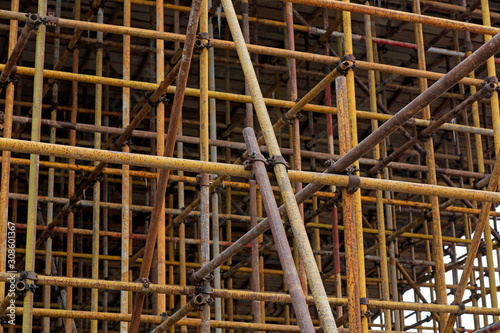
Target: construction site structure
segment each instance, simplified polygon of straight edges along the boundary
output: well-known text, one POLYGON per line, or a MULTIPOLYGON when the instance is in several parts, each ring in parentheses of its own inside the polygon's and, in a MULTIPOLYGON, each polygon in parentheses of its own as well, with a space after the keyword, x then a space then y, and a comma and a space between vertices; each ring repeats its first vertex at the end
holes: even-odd
POLYGON ((500 332, 499 284, 500 280, 500 192, 500 109, 497 71, 500 59, 500 1, 479 0, 375 0, 371 1, 307 0, 68 0, 0 1, 0 140, 1 162, 0 197, 0 332, 130 333, 349 332, 500 332))

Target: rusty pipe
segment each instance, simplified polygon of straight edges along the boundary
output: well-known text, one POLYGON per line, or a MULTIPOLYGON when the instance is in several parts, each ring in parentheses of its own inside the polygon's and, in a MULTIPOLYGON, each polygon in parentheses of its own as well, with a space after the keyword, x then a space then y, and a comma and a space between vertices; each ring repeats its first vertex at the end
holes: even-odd
POLYGON ((6 63, 5 66, 0 75, 0 93, 2 92, 4 85, 2 84, 6 83, 12 73, 15 74, 16 70, 15 65, 21 54, 32 32, 32 31, 36 29, 36 25, 40 22, 40 18, 36 13, 34 14, 31 13, 26 16, 28 17, 25 25, 6 63))
POLYGON ((314 328, 299 278, 288 242, 281 218, 267 173, 265 164, 254 132, 252 128, 248 127, 243 130, 244 139, 247 145, 249 156, 253 156, 253 160, 252 167, 261 192, 264 205, 275 242, 275 246, 279 256, 283 270, 283 272, 292 301, 299 325, 302 332, 313 332, 314 328))
MULTIPOLYGON (((340 173, 366 153, 377 144, 396 130, 412 117, 439 97, 454 85, 462 78, 475 69, 500 50, 500 34, 496 34, 491 40, 484 44, 470 56, 468 57, 407 105, 387 121, 350 151, 331 166, 328 171, 330 173, 340 173)), ((311 191, 307 187, 303 190, 311 191)))
MULTIPOLYGON (((180 62, 179 73, 176 84, 177 86, 174 98, 168 130, 165 141, 165 149, 164 156, 169 157, 173 156, 178 129, 181 118, 182 108, 192 56, 195 44, 198 25, 201 9, 201 0, 193 0, 186 33, 186 40, 183 49, 182 58, 180 62)), ((165 193, 169 178, 170 170, 160 169, 156 192, 154 198, 154 202, 143 259, 141 266, 140 277, 147 278, 149 275, 158 231, 161 209, 165 199, 165 193)), ((145 298, 144 294, 139 293, 136 297, 129 332, 132 333, 137 333, 139 328, 141 314, 145 298)))
POLYGON ((205 302, 204 298, 202 294, 198 294, 193 296, 193 297, 187 304, 182 307, 172 315, 170 316, 158 326, 150 333, 160 333, 168 331, 170 327, 171 327, 187 315, 187 314, 203 304, 205 302))
POLYGON ((370 169, 369 174, 372 175, 380 171, 384 166, 393 161, 395 161, 402 157, 405 152, 419 142, 428 138, 431 134, 435 132, 445 123, 456 117, 462 113, 462 111, 467 109, 474 103, 480 100, 489 94, 497 88, 497 84, 493 82, 485 82, 485 85, 477 92, 468 98, 460 104, 439 118, 435 121, 432 121, 430 125, 424 129, 417 135, 413 137, 403 145, 379 162, 377 165, 370 169))
MULTIPOLYGON (((81 198, 86 189, 97 179, 107 165, 107 162, 100 162, 94 169, 79 185, 77 189, 71 197, 69 201, 58 213, 48 227, 39 237, 37 243, 37 248, 50 235, 53 228, 59 224, 62 220, 71 210, 81 198)), ((153 107, 149 103, 145 103, 141 110, 134 118, 111 147, 110 150, 115 151, 121 149, 136 128, 151 109, 153 107)), ((151 103, 156 103, 169 85, 173 83, 177 75, 179 68, 179 63, 167 75, 159 87, 150 97, 151 103)))

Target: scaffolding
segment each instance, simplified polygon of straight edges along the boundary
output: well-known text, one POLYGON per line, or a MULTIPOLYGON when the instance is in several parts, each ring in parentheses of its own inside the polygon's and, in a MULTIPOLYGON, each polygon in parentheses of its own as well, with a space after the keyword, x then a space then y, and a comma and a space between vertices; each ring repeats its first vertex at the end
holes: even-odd
POLYGON ((238 1, 224 0, 90 0, 40 0, 36 2, 0 1, 0 36, 6 40, 0 55, 1 130, 0 229, 0 304, 1 332, 156 332, 429 332, 494 332, 500 329, 497 282, 500 272, 499 194, 500 168, 500 111, 496 53, 500 51, 500 3, 486 0, 437 2, 432 0, 350 2, 333 0, 238 1))

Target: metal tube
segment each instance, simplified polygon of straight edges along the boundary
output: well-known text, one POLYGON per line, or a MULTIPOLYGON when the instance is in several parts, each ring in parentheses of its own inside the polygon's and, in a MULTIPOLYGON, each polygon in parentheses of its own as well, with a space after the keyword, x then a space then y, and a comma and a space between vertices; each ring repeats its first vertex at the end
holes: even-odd
MULTIPOLYGON (((471 55, 445 75, 429 88, 423 92, 406 106, 382 125, 377 131, 371 133, 370 135, 357 145, 357 147, 342 157, 329 168, 329 171, 339 173, 343 171, 356 160, 363 155, 376 144, 389 135, 402 125, 409 119, 428 105, 462 78, 476 68, 490 57, 499 51, 500 47, 496 44, 500 42, 500 34, 494 37, 482 46, 471 55)), ((307 193, 312 190, 306 187, 303 192, 307 193)), ((312 185, 307 186, 312 188, 312 185)))
MULTIPOLYGON (((490 228, 485 228, 489 223, 488 213, 491 208, 491 203, 485 202, 481 208, 481 213, 478 219, 478 223, 476 225, 472 242, 469 248, 466 262, 465 262, 461 278, 455 293, 455 297, 452 304, 459 304, 463 297, 465 291, 465 287, 472 271, 474 261, 480 244, 483 231, 490 228)), ((498 156, 487 190, 490 191, 495 191, 498 185, 500 178, 500 155, 498 156)), ((451 313, 446 323, 445 333, 449 333, 453 330, 453 326, 457 316, 451 313)))
MULTIPOLYGON (((160 205, 160 214, 161 218, 158 221, 158 231, 159 235, 157 241, 157 253, 155 265, 158 273, 157 278, 158 284, 163 284, 167 283, 166 276, 166 246, 165 237, 161 237, 165 234, 165 199, 160 205)), ((156 156, 163 156, 165 145, 165 107, 164 103, 159 103, 156 108, 156 156)), ((156 79, 159 84, 164 77, 165 73, 164 40, 156 40, 156 79)), ((165 24, 164 15, 164 0, 156 0, 155 4, 156 8, 155 27, 157 31, 163 32, 165 24)), ((157 295, 156 300, 156 309, 157 313, 162 313, 166 311, 166 298, 162 295, 157 295)), ((169 257, 173 251, 172 244, 169 242, 169 257)), ((169 276, 173 272, 173 268, 169 266, 169 276)), ((162 171, 157 169, 157 175, 162 171)), ((169 208, 172 208, 169 204, 169 208)))
MULTIPOLYGON (((383 200, 383 195, 382 191, 376 191, 376 206, 379 254, 381 259, 380 263, 381 287, 382 300, 387 301, 390 299, 389 281, 388 273, 387 254, 385 231, 385 223, 383 200)), ((372 25, 371 15, 364 15, 366 42, 367 60, 373 62, 375 61, 373 40, 372 36, 375 30, 375 25, 372 25)), ((378 99, 376 91, 376 79, 374 71, 368 71, 368 92, 370 100, 370 109, 374 112, 378 112, 378 99)), ((391 311, 385 309, 383 312, 384 317, 383 318, 384 328, 389 331, 392 329, 391 311)), ((380 145, 375 145, 373 152, 373 159, 380 159, 380 145)), ((372 122, 372 130, 375 131, 379 126, 378 121, 374 120, 372 122)), ((381 174, 377 174, 378 179, 382 178, 381 174)), ((368 0, 364 4, 369 5, 368 0)))
MULTIPOLYGON (((92 279, 99 279, 99 258, 98 258, 100 250, 99 240, 100 222, 100 207, 101 185, 99 180, 95 182, 93 189, 93 223, 92 228, 93 232, 92 241, 92 279)), ((94 120, 96 126, 100 126, 102 121, 102 85, 98 84, 95 89, 95 113, 94 120)), ((102 47, 103 33, 98 31, 97 35, 96 56, 96 76, 102 76, 103 72, 103 51, 102 47)), ((98 311, 98 290, 94 288, 91 292, 91 311, 98 311)), ((94 149, 101 149, 101 133, 94 133, 94 149)), ((102 24, 104 16, 104 12, 102 7, 100 7, 97 12, 97 22, 102 24)), ((98 322, 95 320, 91 320, 91 333, 97 333, 98 329, 98 322)), ((97 162, 94 163, 97 167, 97 162)))
MULTIPOLYGON (((146 167, 157 167, 165 169, 177 169, 199 173, 211 173, 226 176, 248 177, 250 173, 244 170, 244 166, 210 162, 202 162, 194 160, 184 160, 165 157, 160 157, 118 152, 97 150, 78 147, 68 148, 64 146, 10 139, 0 138, 0 150, 5 150, 49 156, 70 157, 87 160, 96 160, 110 163, 125 164, 146 167)), ((493 192, 489 192, 467 189, 457 189, 449 191, 443 186, 422 184, 391 180, 386 181, 365 177, 360 177, 360 183, 359 187, 365 189, 395 191, 407 193, 433 195, 447 198, 500 202, 500 194, 493 192)), ((317 184, 321 187, 325 185, 335 185, 343 188, 348 185, 348 176, 323 173, 316 173, 301 171, 289 170, 288 174, 291 180, 317 184)), ((300 204, 308 199, 303 196, 304 190, 297 194, 297 199, 300 204)))
MULTIPOLYGON (((312 293, 314 296, 321 324, 325 332, 336 332, 337 330, 333 316, 330 308, 326 301, 326 293, 319 274, 318 268, 315 264, 311 248, 303 223, 300 218, 300 213, 297 206, 286 170, 284 164, 277 164, 274 167, 278 183, 283 194, 286 208, 299 249, 300 255, 306 266, 306 270, 312 293)), ((239 46, 237 51, 242 64, 245 77, 251 88, 252 98, 257 116, 267 145, 272 156, 278 157, 282 158, 267 110, 262 100, 262 94, 259 87, 255 73, 251 67, 250 57, 242 36, 241 30, 237 22, 236 16, 231 2, 226 0, 222 0, 222 4, 226 14, 228 23, 235 43, 239 46)))
MULTIPOLYGON (((10 163, 11 155, 10 151, 2 151, 2 160, 0 184, 0 252, 7 254, 7 234, 9 218, 8 217, 9 210, 16 208, 14 203, 14 207, 10 207, 8 195, 4 195, 9 193, 11 172, 10 174, 11 161, 10 163)), ((11 138, 12 134, 12 118, 14 110, 14 85, 9 85, 6 90, 5 99, 5 110, 3 134, 3 138, 11 138)), ((9 54, 12 53, 17 42, 18 22, 16 21, 11 21, 9 26, 8 49, 9 54)), ((7 256, 5 255, 0 257, 0 273, 5 273, 7 266, 7 256)), ((5 297, 5 285, 0 283, 0 298, 2 298, 2 304, 6 302, 7 297, 5 297)), ((11 10, 15 11, 19 10, 19 0, 15 0, 11 2, 11 10)), ((2 311, 0 313, 3 314, 5 310, 2 305, 2 311)), ((4 332, 1 328, 0 332, 4 332)))
MULTIPOLYGON (((104 24, 100 25, 92 22, 68 20, 59 18, 58 25, 62 27, 90 30, 94 31, 101 30, 111 33, 123 34, 127 34, 138 37, 159 38, 166 40, 177 42, 181 41, 186 37, 165 32, 161 33, 144 29, 132 28, 127 28, 104 24)), ((322 55, 296 51, 292 51, 254 45, 250 44, 248 47, 249 51, 261 54, 286 57, 294 57, 299 60, 303 60, 316 62, 334 64, 340 59, 334 57, 326 57, 322 55)), ((423 76, 429 79, 436 80, 445 75, 437 73, 398 67, 375 63, 369 63, 358 60, 357 65, 360 69, 370 69, 387 72, 396 73, 399 75, 414 75, 419 77, 423 76)), ((0 10, 0 18, 13 19, 23 21, 27 20, 24 16, 16 13, 0 10)), ((215 39, 210 41, 214 47, 229 48, 235 49, 234 43, 215 39)), ((480 81, 466 78, 459 81, 465 84, 480 84, 480 81)), ((495 34, 499 30, 490 28, 488 34, 495 34)), ((74 75, 67 73, 66 77, 73 77, 74 75)), ((19 67, 17 72, 21 74, 21 68, 19 67)), ((471 25, 465 22, 458 22, 462 24, 471 25)), ((46 70, 45 74, 53 72, 46 70)), ((477 26, 483 30, 484 26, 477 26)), ((332 1, 337 5, 338 1, 332 1)), ((379 10, 382 8, 375 8, 379 10)), ((470 29, 475 31, 477 29, 470 29)))
POLYGON ((369 15, 415 23, 428 25, 446 28, 452 30, 464 30, 480 34, 489 35, 496 35, 499 31, 491 27, 474 24, 467 24, 466 22, 434 17, 418 14, 371 6, 367 6, 359 4, 347 3, 342 1, 332 0, 290 0, 290 2, 303 4, 318 7, 322 7, 336 10, 369 15))
POLYGON ((13 48, 11 46, 9 52, 9 56, 3 69, 0 75, 0 94, 4 88, 2 84, 6 83, 13 71, 15 75, 15 66, 35 26, 40 23, 40 19, 37 14, 29 14, 25 25, 23 28, 19 37, 13 48))
MULTIPOLYGON (((357 235, 355 217, 355 199, 353 193, 348 193, 346 188, 341 188, 342 198, 342 213, 344 228, 344 239, 346 255, 347 281, 347 287, 349 323, 352 330, 356 332, 362 332, 360 302, 359 274, 360 276, 358 257, 358 250, 356 244, 357 235)), ((339 140, 340 142, 339 147, 341 155, 345 155, 351 148, 350 128, 348 108, 348 95, 345 77, 338 77, 336 80, 337 106, 340 111, 338 118, 339 140)))
MULTIPOLYGON (((175 145, 175 139, 180 120, 183 101, 191 60, 195 42, 195 37, 198 26, 201 5, 199 0, 193 2, 188 25, 187 37, 183 51, 183 57, 180 63, 177 81, 176 93, 174 98, 169 126, 167 133, 164 156, 172 157, 175 145)), ((161 169, 154 201, 153 212, 151 216, 150 224, 148 234, 148 239, 146 243, 140 275, 143 278, 148 278, 158 231, 158 222, 160 218, 161 208, 164 202, 166 188, 169 176, 169 170, 161 169)), ((130 329, 130 333, 137 333, 139 326, 139 321, 145 298, 143 294, 138 294, 134 303, 133 318, 131 322, 130 329)), ((157 91, 150 98, 155 97, 154 103, 160 98, 164 91, 157 91)))
POLYGON ((161 333, 167 331, 180 320, 186 316, 187 314, 203 304, 205 300, 202 294, 198 294, 193 296, 191 300, 172 315, 170 316, 153 330, 151 333, 161 333))
MULTIPOLYGON (((282 264, 283 272, 292 301, 299 325, 304 332, 308 332, 314 329, 304 295, 300 280, 293 261, 293 257, 288 243, 286 234, 281 219, 268 176, 266 171, 264 162, 256 159, 253 163, 253 168, 257 182, 261 191, 265 209, 267 214, 278 254, 282 264)), ((254 131, 250 128, 245 128, 243 132, 244 137, 250 156, 261 156, 260 151, 254 131)))
POLYGON ((422 130, 418 135, 413 137, 408 141, 382 160, 368 172, 371 174, 376 174, 384 166, 393 161, 396 161, 402 157, 405 151, 406 151, 412 147, 418 142, 429 138, 431 134, 437 131, 443 124, 460 115, 463 111, 467 111, 470 106, 488 95, 497 88, 497 83, 491 82, 486 82, 485 86, 454 108, 431 123, 431 125, 422 130))
MULTIPOLYGON (((432 245, 433 255, 436 264, 434 269, 436 281, 436 301, 440 304, 447 304, 445 272, 443 257, 444 257, 443 250, 441 225, 439 201, 439 197, 431 196, 429 199, 432 206, 432 225, 433 241, 432 245)), ((428 183, 436 185, 437 183, 435 168, 436 168, 433 139, 429 138, 425 143, 426 159, 426 163, 429 169, 427 176, 428 183)), ((417 47, 418 67, 421 69, 426 68, 425 51, 422 25, 415 23, 415 36, 417 47)), ((419 87, 421 94, 428 90, 427 80, 419 78, 419 87)), ((422 109, 422 118, 429 120, 431 116, 429 104, 422 109)), ((417 14, 421 14, 420 4, 419 0, 415 0, 413 4, 413 11, 417 14)), ((439 322, 439 327, 443 330, 447 318, 446 314, 441 314, 439 322)))
MULTIPOLYGON (((50 228, 56 227, 60 223, 64 216, 68 215, 71 216, 71 209, 81 198, 84 192, 97 178, 101 174, 102 170, 106 167, 107 163, 99 163, 85 179, 80 184, 74 193, 70 193, 70 201, 58 213, 55 217, 49 229, 40 236, 37 242, 37 248, 50 234, 50 228)), ((125 146, 128 139, 133 131, 139 124, 144 117, 150 110, 152 106, 148 103, 146 103, 138 114, 134 118, 119 137, 110 148, 113 152, 121 149, 125 146)), ((149 97, 153 104, 158 101, 164 91, 173 81, 177 75, 176 68, 181 67, 176 65, 172 71, 167 74, 166 78, 154 93, 149 97)), ((123 89, 130 89, 126 87, 123 89)), ((76 123, 76 118, 74 122, 76 123)))
MULTIPOLYGON (((44 70, 44 77, 49 78, 82 82, 93 84, 101 83, 104 85, 110 85, 120 87, 126 86, 132 88, 152 91, 158 88, 158 85, 154 83, 147 83, 138 81, 109 78, 98 78, 95 76, 62 72, 49 70, 44 70)), ((251 97, 243 95, 209 91, 209 97, 218 99, 244 103, 251 101, 251 97)), ((468 127, 463 125, 445 124, 443 129, 476 133, 493 136, 493 130, 468 127)), ((335 108, 320 105, 308 104, 299 106, 305 111, 336 114, 335 108)), ((357 114, 360 119, 376 119, 385 121, 391 118, 391 115, 381 114, 374 114, 370 112, 357 110, 357 114)), ((283 107, 294 107, 297 103, 287 101, 268 98, 264 98, 265 105, 283 107)), ((18 66, 17 73, 21 75, 33 76, 33 68, 30 68, 18 66)), ((459 83, 471 85, 480 85, 482 81, 478 79, 474 79, 471 83, 470 79, 461 79, 459 83)), ((189 88, 186 91, 186 96, 199 97, 199 89, 189 88)), ((431 122, 424 120, 414 119, 415 124, 421 126, 428 126, 431 122)), ((428 77, 429 79, 438 80, 446 74, 436 74, 438 75, 428 77)), ((367 70, 380 70, 371 65, 363 68, 367 70)), ((166 93, 175 93, 175 87, 169 87, 166 93)), ((400 73, 407 76, 412 73, 400 73)), ((25 105, 24 101, 16 103, 25 105)), ((418 75, 415 77, 427 77, 427 76, 418 75)), ((355 63, 360 66, 360 60, 355 63)), ((327 64, 336 63, 328 61, 327 64)), ((0 64, 0 70, 4 66, 0 64)), ((62 110, 66 107, 58 107, 62 110)))
MULTIPOLYGON (((131 267, 130 259, 131 249, 132 245, 128 237, 131 229, 130 193, 131 189, 130 172, 129 166, 123 164, 122 169, 121 200, 122 204, 121 211, 121 226, 122 230, 121 247, 121 262, 118 274, 120 281, 127 282, 131 281, 129 272, 131 267)), ((124 87, 122 90, 122 124, 125 129, 135 125, 130 125, 130 117, 131 111, 130 102, 131 98, 130 93, 130 88, 124 87)), ((123 36, 123 79, 130 79, 130 44, 131 40, 130 36, 123 36)), ((120 313, 127 314, 130 312, 131 293, 122 291, 120 294, 120 313)), ((131 4, 130 0, 124 0, 123 13, 124 26, 130 26, 132 13, 131 4)), ((142 117, 150 111, 147 103, 142 108, 143 113, 139 112, 133 121, 142 117)), ((120 328, 121 333, 127 332, 130 327, 128 322, 120 321, 120 328)), ((123 141, 123 152, 130 152, 130 147, 123 141)), ((121 139, 125 136, 125 132, 115 141, 117 142, 121 139)))
MULTIPOLYGON (((32 154, 30 156, 29 181, 29 193, 27 213, 26 250, 25 271, 34 273, 35 269, 36 232, 38 204, 37 199, 38 195, 39 177, 39 168, 38 163, 41 156, 32 154)), ((31 141, 38 142, 40 138, 41 127, 40 122, 42 107, 43 71, 45 48, 45 26, 42 25, 36 33, 35 66, 36 68, 34 77, 33 98, 33 123, 31 133, 31 141)), ((23 307, 22 332, 27 333, 32 331, 33 321, 33 317, 32 313, 33 309, 34 293, 32 289, 28 289, 23 300, 23 307)), ((46 1, 38 1, 38 12, 41 16, 45 16, 47 5, 46 1)), ((28 275, 25 282, 28 287, 34 284, 33 276, 28 275)))
MULTIPOLYGON (((71 27, 75 29, 73 35, 66 48, 62 56, 59 58, 57 63, 54 67, 56 71, 61 70, 69 56, 76 53, 78 56, 78 47, 77 45, 81 38, 84 29, 79 29, 75 27, 71 27)), ((99 5, 101 0, 93 0, 90 5, 90 7, 83 17, 83 21, 90 21, 93 16, 99 5)), ((55 82, 55 78, 51 78, 43 87, 42 98, 47 94, 51 86, 55 82)), ((75 2, 75 13, 74 21, 78 22, 80 19, 80 4, 75 2), (76 10, 78 8, 78 13, 76 10)), ((24 126, 20 126, 13 135, 14 138, 18 138, 21 134, 24 129, 24 126)), ((34 112, 33 108, 29 112, 29 116, 34 112)), ((45 14, 39 13, 39 16, 43 16, 45 19, 45 14)), ((59 27, 59 18, 57 18, 57 23, 59 27)), ((27 18, 26 18, 21 19, 26 22, 27 18)), ((78 73, 78 71, 74 71, 74 73, 78 73)))
MULTIPOLYGON (((494 273, 493 251, 491 235, 491 228, 484 228, 484 235, 486 247, 486 253, 488 272, 489 282, 491 291, 490 296, 492 307, 498 307, 498 298, 497 291, 496 276, 494 273)), ((494 156, 498 156, 500 153, 500 115, 499 96, 498 91, 493 91, 490 96, 492 125, 494 132, 493 144, 495 153, 494 156)), ((491 26, 490 9, 488 1, 480 0, 483 13, 482 12, 483 25, 487 26, 491 26)), ((487 75, 496 80, 496 67, 493 56, 486 61, 487 75)), ((484 41, 487 42, 491 40, 491 36, 484 36, 484 41)), ((499 316, 493 316, 493 321, 496 322, 499 320, 499 316)))
MULTIPOLYGON (((208 48, 202 47, 199 61, 199 74, 200 96, 199 100, 200 106, 200 161, 209 161, 209 152, 209 98, 208 94, 209 88, 209 76, 208 69, 209 65, 208 52, 208 48)), ((199 175, 200 185, 200 224, 199 233, 201 241, 199 259, 202 267, 208 264, 210 260, 210 248, 209 244, 210 236, 210 220, 209 216, 210 210, 210 193, 209 189, 211 177, 208 173, 199 175)), ((208 0, 201 0, 201 10, 199 21, 200 33, 209 35, 208 26, 208 0)), ((210 333, 210 307, 206 301, 201 310, 201 333, 210 333)), ((205 288, 211 288, 211 282, 205 278, 200 284, 205 288)), ((201 40, 204 46, 208 43, 208 38, 204 37, 201 40)), ((203 293, 205 301, 209 299, 209 294, 203 293)))

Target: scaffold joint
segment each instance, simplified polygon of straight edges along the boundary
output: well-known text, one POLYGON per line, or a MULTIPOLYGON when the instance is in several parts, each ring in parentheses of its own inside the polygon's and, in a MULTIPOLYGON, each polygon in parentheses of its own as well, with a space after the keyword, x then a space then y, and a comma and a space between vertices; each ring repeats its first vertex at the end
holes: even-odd
POLYGON ((49 12, 47 16, 45 18, 41 19, 41 23, 45 24, 43 25, 54 27, 58 25, 59 19, 60 18, 56 17, 54 12, 49 12))
POLYGON ((201 50, 204 48, 209 48, 213 46, 210 43, 210 37, 209 33, 205 33, 207 32, 203 33, 198 33, 195 41, 194 48, 194 53, 197 54, 201 54, 201 50), (202 40, 206 40, 207 41, 206 43, 202 40))
POLYGON ((90 10, 95 14, 97 14, 97 10, 98 12, 99 8, 103 8, 104 6, 105 1, 100 0, 96 6, 94 6, 94 0, 90 0, 90 10))
POLYGON ((274 166, 278 164, 282 164, 286 167, 287 171, 289 169, 289 165, 282 155, 274 155, 267 159, 267 162, 270 167, 274 166))
POLYGON ((369 318, 373 316, 375 314, 369 310, 364 311, 363 309, 361 312, 361 317, 365 317, 369 318))
POLYGON ((498 78, 494 76, 489 76, 491 77, 487 77, 482 83, 482 86, 486 86, 488 90, 486 96, 484 97, 491 97, 492 92, 496 90, 497 91, 499 90, 498 79, 498 78))
POLYGON ((208 274, 204 277, 200 279, 196 278, 195 275, 196 271, 193 269, 188 272, 189 276, 190 274, 189 280, 193 286, 194 285, 197 286, 202 285, 204 281, 210 281, 215 277, 211 274, 208 274))
POLYGON ((26 25, 31 29, 37 32, 38 28, 42 22, 42 21, 38 15, 38 14, 27 13, 26 16, 28 18, 26 22, 26 25))
POLYGON ((210 186, 210 185, 212 181, 212 176, 209 174, 204 173, 202 174, 198 174, 196 177, 196 183, 200 186, 210 186))
POLYGON ((213 294, 213 290, 211 286, 208 284, 202 283, 196 286, 196 293, 201 294, 209 295, 213 294))
POLYGON ((69 53, 73 53, 74 51, 80 47, 80 42, 76 42, 73 46, 73 47, 70 48, 69 43, 66 47, 66 48, 69 53))
POLYGON ((147 292, 151 284, 151 282, 148 277, 144 277, 137 279, 136 282, 142 283, 143 287, 146 290, 142 292, 147 292))
POLYGON ((243 163, 244 168, 245 166, 245 170, 251 170, 252 168, 252 166, 255 161, 259 161, 263 162, 267 167, 268 163, 268 162, 263 155, 259 152, 252 152, 248 154, 248 158, 243 163))
POLYGON ((458 307, 457 316, 460 316, 465 313, 465 304, 461 301, 457 303, 458 307))
POLYGON ((348 168, 347 173, 349 177, 349 181, 347 189, 347 193, 350 194, 354 194, 359 188, 360 183, 360 179, 358 175, 356 174, 360 171, 359 170, 356 166, 352 166, 348 168))
POLYGON ((35 272, 31 271, 24 271, 20 273, 19 278, 16 282, 16 293, 18 297, 22 298, 26 295, 27 291, 35 292, 35 290, 39 288, 39 287, 33 282, 38 280, 38 276, 35 272))
POLYGON ((166 312, 162 312, 160 315, 161 321, 162 323, 167 320, 169 316, 168 315, 166 312))
POLYGON ((349 55, 345 55, 337 62, 337 66, 336 69, 340 74, 346 76, 349 70, 350 69, 354 70, 358 67, 355 65, 355 58, 353 54, 347 54, 349 55))
MULTIPOLYGON (((289 125, 293 125, 293 121, 303 116, 303 114, 299 112, 290 118, 289 119, 286 115, 286 113, 282 115, 282 118, 285 124, 289 125)), ((296 103, 301 100, 299 99, 298 99, 294 102, 296 103)))
POLYGON ((151 99, 151 97, 153 93, 145 93, 145 97, 147 102, 151 107, 156 108, 160 102, 160 100, 154 101, 151 99))
POLYGON ((20 274, 19 278, 22 280, 24 280, 28 279, 34 281, 38 280, 38 274, 33 271, 22 271, 20 274))

